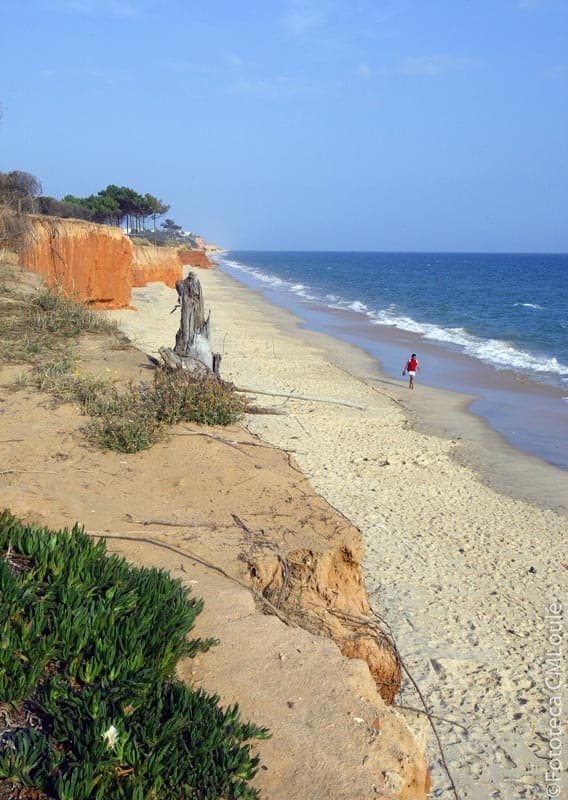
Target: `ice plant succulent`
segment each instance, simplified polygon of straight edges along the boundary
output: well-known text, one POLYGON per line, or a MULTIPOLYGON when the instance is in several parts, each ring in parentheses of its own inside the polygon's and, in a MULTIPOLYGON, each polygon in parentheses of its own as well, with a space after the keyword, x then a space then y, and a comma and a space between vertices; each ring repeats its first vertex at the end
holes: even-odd
POLYGON ((266 738, 267 730, 241 721, 237 705, 221 710, 218 697, 194 689, 175 678, 179 660, 206 650, 216 642, 187 636, 203 606, 181 582, 156 569, 136 569, 116 555, 107 556, 104 541, 94 542, 78 527, 58 532, 24 524, 7 511, 0 513, 0 619, 3 625, 0 652, 0 697, 22 717, 22 726, 3 737, 0 726, 0 796, 42 796, 64 800, 142 800, 150 797, 154 800, 254 800, 258 795, 249 783, 258 770, 259 758, 251 754, 251 740, 266 738))

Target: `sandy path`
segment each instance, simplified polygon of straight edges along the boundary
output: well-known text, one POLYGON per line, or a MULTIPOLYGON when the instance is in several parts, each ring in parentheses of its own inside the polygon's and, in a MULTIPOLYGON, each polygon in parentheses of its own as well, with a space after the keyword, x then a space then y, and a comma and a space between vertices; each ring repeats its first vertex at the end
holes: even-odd
MULTIPOLYGON (((368 549, 364 565, 368 588, 379 613, 392 627, 402 655, 435 715, 453 719, 456 725, 438 724, 448 761, 461 798, 512 800, 553 796, 546 788, 557 784, 545 778, 550 737, 549 702, 560 694, 545 675, 551 628, 547 607, 565 597, 567 576, 562 538, 567 528, 565 516, 495 492, 451 456, 461 443, 416 432, 411 424, 404 384, 357 379, 351 372, 379 375, 373 361, 347 345, 300 331, 289 317, 218 271, 200 272, 206 306, 212 309, 214 348, 223 354, 222 374, 239 385, 343 399, 366 407, 364 411, 343 406, 258 396, 263 405, 286 403, 287 416, 250 416, 247 427, 272 443, 295 451, 296 460, 316 489, 360 528, 368 549)), ((137 312, 115 312, 120 324, 140 348, 153 353, 160 344, 173 345, 178 318, 169 315, 176 294, 157 284, 132 293, 137 312)), ((433 740, 430 749, 435 797, 452 797, 433 740)), ((417 706, 418 700, 408 685, 401 696, 403 704, 417 706)), ((412 397, 414 411, 420 416, 420 389, 412 397)), ((422 394, 432 400, 432 389, 422 394)))

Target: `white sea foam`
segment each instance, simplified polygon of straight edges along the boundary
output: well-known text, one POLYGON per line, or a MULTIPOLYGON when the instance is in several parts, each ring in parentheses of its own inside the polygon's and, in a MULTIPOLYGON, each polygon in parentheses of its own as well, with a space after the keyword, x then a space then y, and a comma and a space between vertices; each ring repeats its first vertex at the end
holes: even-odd
MULTIPOLYGON (((470 356, 499 369, 508 369, 554 375, 568 382, 568 365, 562 364, 554 357, 539 356, 516 348, 511 343, 496 339, 484 339, 470 333, 462 327, 446 328, 436 324, 421 322, 401 313, 397 304, 390 304, 386 309, 371 309, 360 300, 349 301, 332 294, 317 297, 303 284, 293 283, 244 264, 227 259, 222 259, 227 266, 251 276, 265 286, 292 293, 312 302, 322 302, 331 308, 351 311, 366 316, 373 325, 386 325, 417 334, 427 340, 440 342, 455 348, 470 356)), ((517 303, 513 305, 542 310, 537 304, 517 303)))
POLYGON ((473 335, 461 327, 451 328, 446 328, 432 324, 419 322, 411 318, 402 316, 394 316, 388 312, 378 313, 372 323, 377 324, 386 324, 415 333, 428 340, 446 343, 456 347, 468 355, 500 369, 513 369, 551 374, 563 377, 568 375, 568 366, 561 363, 554 357, 539 356, 516 348, 508 342, 496 339, 485 339, 473 335))
MULTIPOLYGON (((418 334, 429 340, 439 341, 456 346, 468 355, 493 366, 499 369, 515 369, 519 370, 553 374, 561 377, 568 376, 568 366, 561 363, 554 357, 539 356, 516 348, 508 342, 496 339, 483 339, 468 333, 463 328, 444 328, 411 320, 401 319, 388 323, 395 326, 418 334)), ((383 324, 378 319, 375 324, 383 324)))
POLYGON ((263 284, 286 289, 287 288, 291 288, 291 284, 274 275, 270 275, 261 271, 235 261, 227 259, 223 259, 223 263, 230 267, 253 277, 263 284))
POLYGON ((538 304, 530 303, 524 303, 518 302, 513 304, 515 308, 516 307, 522 307, 534 309, 539 310, 544 310, 543 306, 542 306, 538 304))
POLYGON ((356 312, 367 313, 369 309, 365 304, 359 301, 353 301, 355 302, 349 303, 348 308, 356 312))
POLYGON ((290 285, 289 290, 293 293, 301 297, 306 300, 311 301, 316 301, 319 299, 310 293, 304 285, 300 284, 290 285))

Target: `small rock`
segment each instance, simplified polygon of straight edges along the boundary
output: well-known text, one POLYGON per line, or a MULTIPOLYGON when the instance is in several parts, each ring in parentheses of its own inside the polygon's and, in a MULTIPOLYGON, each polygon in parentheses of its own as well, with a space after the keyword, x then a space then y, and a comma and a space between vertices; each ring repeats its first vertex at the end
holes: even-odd
POLYGON ((404 780, 401 775, 397 772, 393 771, 386 771, 384 774, 385 785, 395 793, 399 795, 404 785, 404 780))

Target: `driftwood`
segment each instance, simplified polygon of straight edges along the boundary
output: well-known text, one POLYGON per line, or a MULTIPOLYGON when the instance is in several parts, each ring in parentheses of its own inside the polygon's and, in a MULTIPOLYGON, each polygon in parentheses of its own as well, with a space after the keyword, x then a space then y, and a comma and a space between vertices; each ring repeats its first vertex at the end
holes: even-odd
MULTIPOLYGON (((219 378, 221 354, 213 353, 210 338, 210 311, 205 318, 203 295, 201 285, 194 272, 190 271, 185 279, 176 281, 178 300, 171 313, 181 308, 180 326, 177 332, 174 347, 161 347, 158 352, 165 366, 171 370, 187 370, 200 379, 212 374, 219 378)), ((285 410, 255 406, 246 401, 245 413, 285 415, 285 410)), ((277 393, 258 390, 263 394, 277 394, 277 393)), ((235 391, 246 392, 249 391, 235 388, 235 391)), ((296 399, 316 399, 298 397, 296 399)))
POLYGON ((265 407, 255 406, 247 404, 245 408, 245 413, 249 414, 270 415, 287 415, 286 411, 278 408, 270 407, 265 407))
POLYGON ((196 374, 204 376, 211 372, 218 376, 221 357, 220 354, 213 354, 210 339, 210 313, 205 317, 203 296, 201 285, 194 272, 189 272, 185 279, 176 281, 176 289, 178 296, 178 302, 171 313, 181 307, 181 315, 180 326, 177 332, 174 348, 160 348, 159 353, 166 365, 171 369, 186 369, 196 374))

